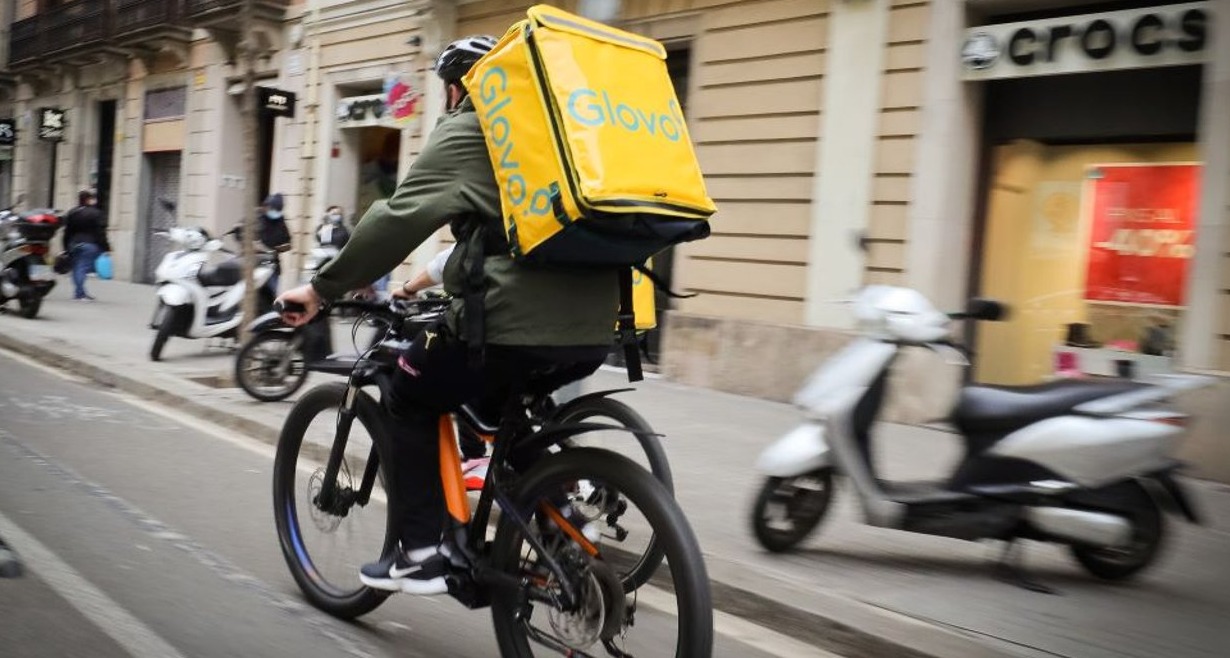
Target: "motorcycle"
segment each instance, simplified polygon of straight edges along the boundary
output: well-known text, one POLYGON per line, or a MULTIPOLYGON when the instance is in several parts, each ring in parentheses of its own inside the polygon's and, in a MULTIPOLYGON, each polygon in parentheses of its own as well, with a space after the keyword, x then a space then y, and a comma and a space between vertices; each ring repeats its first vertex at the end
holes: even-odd
POLYGON ((45 209, 34 209, 21 213, 15 213, 11 207, 0 211, 0 308, 12 300, 17 300, 21 317, 31 319, 37 316, 43 299, 55 286, 54 272, 47 262, 51 240, 62 225, 61 219, 56 211, 45 209))
POLYGON ((267 402, 287 399, 302 387, 309 372, 349 376, 358 357, 357 353, 339 354, 334 352, 330 317, 347 312, 363 315, 357 322, 375 328, 368 342, 369 350, 391 334, 413 336, 442 316, 449 303, 447 298, 436 297, 412 302, 391 299, 380 302, 360 300, 343 300, 321 311, 309 323, 297 328, 284 323, 279 313, 272 311, 261 316, 249 325, 248 331, 251 338, 236 355, 235 380, 243 391, 258 400, 267 402))
MULTIPOLYGON (((165 255, 155 270, 158 304, 150 325, 157 332, 150 352, 151 361, 159 361, 166 342, 172 335, 187 338, 236 338, 242 319, 242 303, 245 292, 242 258, 226 248, 220 239, 211 239, 206 230, 196 227, 174 227, 166 231, 156 231, 155 235, 164 235, 181 248, 165 255), (212 254, 219 251, 230 254, 230 258, 215 264, 209 262, 212 254)), ((272 305, 275 295, 269 284, 274 271, 274 254, 258 252, 258 261, 252 276, 258 291, 257 301, 259 312, 266 312, 272 305)), ((174 203, 160 198, 161 205, 169 212, 174 212, 174 203)), ((235 229, 226 234, 235 235, 235 229)))
POLYGON ((993 300, 973 299, 964 313, 945 314, 936 310, 922 294, 907 288, 872 286, 861 291, 853 306, 863 334, 820 367, 797 394, 794 403, 806 412, 807 420, 763 451, 756 467, 766 477, 752 510, 752 526, 759 544, 776 553, 792 549, 818 526, 830 508, 836 475, 843 475, 858 496, 867 523, 873 526, 974 541, 988 539, 1006 541, 998 574, 1027 589, 1049 593, 1049 588, 1029 579, 1021 564, 1021 538, 1063 544, 1086 571, 1100 579, 1119 580, 1134 576, 1158 559, 1165 532, 1165 512, 1200 524, 1200 518, 1174 474, 1180 463, 1172 458, 1188 417, 1163 405, 1177 393, 1211 384, 1212 378, 1190 375, 1157 376, 1146 380, 1061 380, 1034 386, 1009 387, 964 385, 948 419, 965 441, 965 454, 948 477, 934 482, 911 483, 882 480, 872 459, 872 425, 882 406, 892 363, 905 347, 923 347, 942 354, 950 363, 968 367, 967 353, 948 339, 951 320, 996 321, 1004 318, 1006 308, 993 300))

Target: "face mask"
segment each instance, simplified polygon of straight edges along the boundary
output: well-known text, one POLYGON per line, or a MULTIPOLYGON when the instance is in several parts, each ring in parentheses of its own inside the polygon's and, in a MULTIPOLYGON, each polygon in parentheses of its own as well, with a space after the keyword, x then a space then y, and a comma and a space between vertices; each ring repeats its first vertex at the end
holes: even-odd
POLYGON ((277 220, 278 219, 282 219, 283 215, 282 211, 274 210, 266 210, 266 216, 271 219, 277 220))
POLYGON ((328 217, 332 222, 337 223, 341 222, 343 218, 341 214, 335 212, 329 214, 328 217))

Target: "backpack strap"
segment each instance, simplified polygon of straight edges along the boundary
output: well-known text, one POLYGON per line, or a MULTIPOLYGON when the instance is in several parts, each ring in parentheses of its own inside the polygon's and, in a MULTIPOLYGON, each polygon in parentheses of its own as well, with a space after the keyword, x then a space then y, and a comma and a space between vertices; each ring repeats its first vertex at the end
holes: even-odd
POLYGON ((619 269, 620 305, 617 324, 619 343, 623 348, 628 377, 630 382, 635 382, 643 380, 643 371, 636 337, 635 316, 633 305, 633 267, 624 267, 619 269))
POLYGON ((656 289, 661 291, 669 297, 679 299, 684 299, 696 297, 698 293, 677 293, 671 290, 668 284, 652 270, 643 264, 633 265, 634 269, 642 274, 649 279, 656 289))

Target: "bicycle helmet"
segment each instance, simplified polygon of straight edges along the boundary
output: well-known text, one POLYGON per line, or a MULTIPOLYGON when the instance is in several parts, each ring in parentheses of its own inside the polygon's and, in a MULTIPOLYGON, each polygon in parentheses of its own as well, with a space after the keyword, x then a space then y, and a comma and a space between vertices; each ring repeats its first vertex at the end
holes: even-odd
POLYGON ((433 68, 437 75, 446 82, 458 82, 480 58, 493 49, 497 42, 497 38, 487 35, 475 35, 456 40, 448 45, 438 58, 433 68))

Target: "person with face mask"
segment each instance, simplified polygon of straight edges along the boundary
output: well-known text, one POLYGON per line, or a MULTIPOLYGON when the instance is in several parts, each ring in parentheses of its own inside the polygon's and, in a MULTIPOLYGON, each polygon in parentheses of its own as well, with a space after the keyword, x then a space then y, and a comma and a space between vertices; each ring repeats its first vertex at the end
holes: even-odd
POLYGON ((316 236, 318 243, 322 246, 344 247, 350 236, 350 232, 345 223, 344 210, 339 206, 334 205, 329 207, 326 211, 325 217, 317 229, 316 236))
POLYGON ((283 195, 279 193, 273 193, 266 198, 260 209, 257 236, 260 243, 267 249, 275 253, 273 265, 274 269, 273 274, 268 284, 272 290, 277 291, 281 272, 280 253, 291 250, 291 237, 283 214, 284 204, 283 195))

